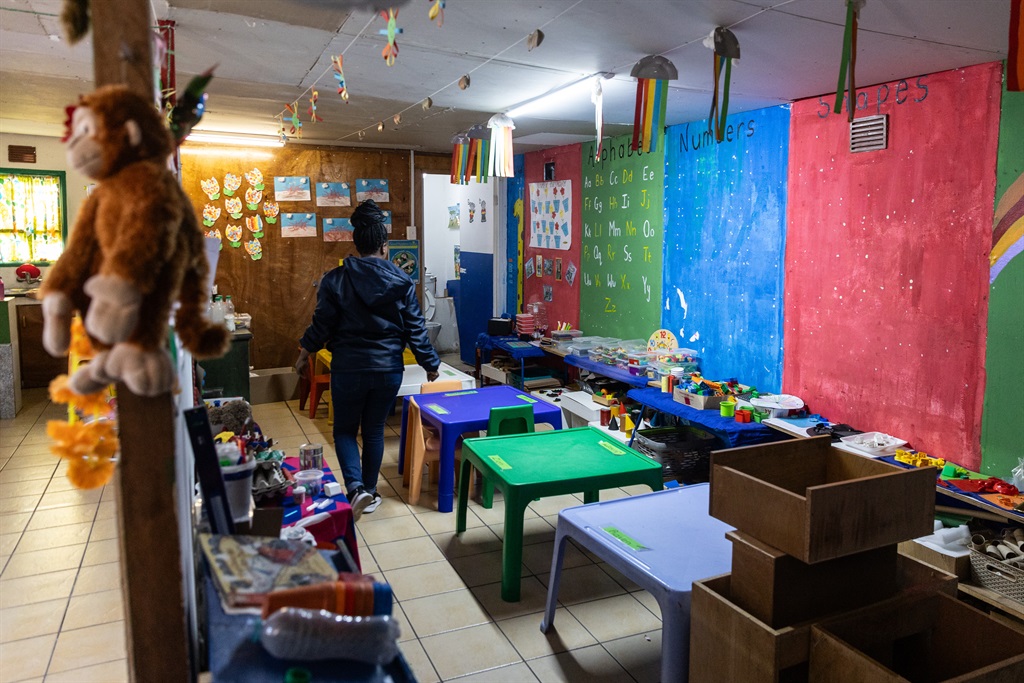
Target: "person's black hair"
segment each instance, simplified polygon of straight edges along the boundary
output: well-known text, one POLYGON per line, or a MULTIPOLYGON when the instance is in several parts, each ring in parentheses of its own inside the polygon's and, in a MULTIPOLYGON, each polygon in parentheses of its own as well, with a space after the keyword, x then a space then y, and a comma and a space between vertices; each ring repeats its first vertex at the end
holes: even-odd
POLYGON ((354 228, 353 239, 356 250, 363 256, 379 254, 388 238, 385 223, 385 214, 372 199, 361 202, 349 220, 354 228))

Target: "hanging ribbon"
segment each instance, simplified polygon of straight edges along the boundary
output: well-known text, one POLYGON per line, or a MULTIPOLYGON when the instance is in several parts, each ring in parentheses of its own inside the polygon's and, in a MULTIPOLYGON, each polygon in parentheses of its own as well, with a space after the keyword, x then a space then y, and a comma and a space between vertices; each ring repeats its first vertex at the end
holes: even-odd
POLYGON ((285 130, 283 118, 279 116, 278 119, 279 123, 278 130, 278 135, 280 140, 283 144, 287 142, 287 136, 285 130))
POLYGON ((346 85, 345 78, 342 66, 343 60, 343 55, 331 57, 331 59, 334 72, 334 77, 337 82, 338 89, 337 91, 343 101, 348 103, 349 99, 349 96, 346 85))
POLYGON ((291 128, 289 132, 293 135, 297 135, 300 139, 302 136, 302 122, 299 120, 298 107, 297 101, 292 104, 285 104, 285 110, 290 113, 290 120, 291 128))
POLYGON ((397 34, 403 33, 403 29, 397 27, 397 22, 398 10, 394 8, 390 8, 380 13, 382 18, 387 22, 387 28, 379 30, 379 34, 387 36, 387 43, 382 51, 382 55, 387 65, 392 67, 399 53, 399 49, 396 40, 397 34))
POLYGON ((308 114, 310 117, 310 123, 314 124, 319 121, 322 123, 323 119, 317 115, 317 109, 318 91, 314 88, 312 91, 310 99, 310 105, 308 109, 308 114))
POLYGON ((724 140, 728 110, 732 61, 740 59, 740 49, 738 41, 735 36, 730 30, 723 27, 716 27, 702 43, 713 50, 713 71, 714 85, 713 94, 708 121, 708 131, 714 134, 718 143, 724 140), (723 71, 725 80, 720 86, 723 71), (721 91, 721 103, 719 106, 719 95, 721 91))
POLYGON ((513 154, 512 131, 515 127, 514 123, 508 116, 499 113, 490 118, 487 125, 491 130, 491 137, 488 152, 488 159, 487 168, 490 175, 497 177, 510 177, 514 176, 513 161, 513 154))
POLYGON ((639 78, 637 82, 637 95, 634 119, 634 125, 632 147, 634 151, 641 149, 645 152, 649 152, 656 148, 659 135, 664 125, 665 113, 667 102, 667 81, 639 78))
POLYGON ((855 84, 856 42, 859 13, 867 0, 845 0, 847 7, 847 14, 838 80, 836 90, 834 109, 835 114, 841 113, 842 108, 844 84, 847 80, 847 70, 849 74, 848 81, 848 121, 853 122, 856 95, 855 84))
POLYGON ((1006 80, 1007 91, 1014 92, 1024 91, 1024 0, 1012 0, 1010 15, 1009 35, 1006 80))
POLYGON ((603 90, 600 81, 595 79, 591 95, 591 100, 595 107, 595 125, 596 131, 595 160, 600 160, 603 140, 603 90))
POLYGON ((433 3, 428 13, 428 19, 432 21, 436 20, 437 27, 443 27, 444 17, 445 0, 427 0, 433 3))

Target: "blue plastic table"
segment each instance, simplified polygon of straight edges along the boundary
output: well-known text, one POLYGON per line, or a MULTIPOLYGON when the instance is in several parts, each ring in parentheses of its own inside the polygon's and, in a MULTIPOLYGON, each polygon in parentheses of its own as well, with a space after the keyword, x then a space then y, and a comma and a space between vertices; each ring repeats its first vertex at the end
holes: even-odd
POLYGON ((699 410, 673 400, 672 394, 662 392, 656 388, 646 388, 627 391, 627 397, 646 407, 681 418, 693 425, 698 426, 718 436, 729 448, 789 439, 788 435, 760 423, 737 423, 734 418, 722 418, 718 410, 699 410))
POLYGON ((633 375, 626 369, 613 365, 598 362, 586 357, 571 354, 564 356, 565 363, 630 385, 639 388, 647 387, 650 380, 646 374, 641 376, 633 375))
MULTIPOLYGON (((423 420, 436 428, 440 436, 440 471, 438 489, 438 511, 443 512, 452 512, 454 500, 454 455, 458 439, 463 433, 487 429, 491 408, 533 404, 535 422, 548 423, 555 429, 561 429, 562 420, 560 408, 531 396, 527 393, 509 386, 501 385, 468 390, 433 394, 419 394, 417 400, 423 420)), ((401 439, 403 445, 405 440, 405 420, 404 418, 401 439)), ((407 396, 403 408, 403 418, 407 413, 407 396)))
POLYGON ((565 545, 569 538, 599 557, 636 584, 649 591, 658 601, 662 614, 662 658, 661 681, 687 681, 689 664, 690 596, 693 581, 728 572, 731 567, 731 543, 724 537, 731 527, 709 515, 709 484, 697 484, 690 486, 564 509, 559 513, 545 613, 540 629, 546 633, 553 626, 565 545))

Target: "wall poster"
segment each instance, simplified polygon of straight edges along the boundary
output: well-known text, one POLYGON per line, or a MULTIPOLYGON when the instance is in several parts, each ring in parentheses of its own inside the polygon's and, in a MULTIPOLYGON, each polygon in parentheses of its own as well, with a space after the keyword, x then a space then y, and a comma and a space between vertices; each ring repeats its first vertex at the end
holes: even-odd
POLYGON ((571 226, 572 222, 572 180, 562 180, 529 184, 529 196, 531 204, 530 247, 561 250, 569 250, 572 240, 571 226))

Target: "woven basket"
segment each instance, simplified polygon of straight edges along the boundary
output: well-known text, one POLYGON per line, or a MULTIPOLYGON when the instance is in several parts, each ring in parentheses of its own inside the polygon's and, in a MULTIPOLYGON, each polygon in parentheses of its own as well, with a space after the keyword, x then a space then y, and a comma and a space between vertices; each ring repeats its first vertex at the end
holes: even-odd
POLYGON ((664 479, 688 483, 708 482, 709 476, 710 452, 720 447, 718 438, 706 431, 688 426, 679 427, 665 427, 637 430, 633 444, 633 448, 659 462, 662 466, 664 479))
POLYGON ((980 551, 970 548, 971 571, 974 582, 997 593, 1017 602, 1024 604, 1024 571, 999 560, 993 558, 980 551))

